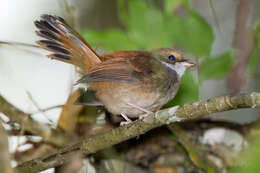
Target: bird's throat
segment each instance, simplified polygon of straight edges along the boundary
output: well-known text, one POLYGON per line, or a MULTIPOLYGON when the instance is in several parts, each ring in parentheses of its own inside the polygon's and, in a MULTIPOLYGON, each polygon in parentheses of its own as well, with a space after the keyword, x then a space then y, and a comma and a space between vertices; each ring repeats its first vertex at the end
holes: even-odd
POLYGON ((162 62, 163 65, 172 70, 176 72, 179 76, 180 77, 183 75, 186 70, 186 67, 179 63, 180 64, 171 64, 166 62, 162 62))

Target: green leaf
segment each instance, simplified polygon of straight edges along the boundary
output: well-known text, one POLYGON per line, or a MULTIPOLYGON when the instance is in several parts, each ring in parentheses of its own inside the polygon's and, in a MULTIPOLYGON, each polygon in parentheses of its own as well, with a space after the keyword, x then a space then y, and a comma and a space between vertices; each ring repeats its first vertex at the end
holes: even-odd
POLYGON ((218 57, 212 57, 203 59, 203 60, 200 66, 200 77, 199 75, 200 82, 203 82, 205 80, 215 78, 213 79, 218 79, 222 78, 228 74, 232 69, 233 64, 232 53, 230 52, 228 52, 223 54, 218 57))
POLYGON ((131 39, 134 42, 141 48, 139 49, 155 49, 161 47, 166 47, 170 46, 165 40, 167 32, 165 34, 163 26, 164 28, 163 22, 164 24, 164 18, 162 12, 158 9, 151 5, 149 9, 144 1, 142 1, 133 0, 129 2, 129 8, 128 29, 128 34, 131 39))
MULTIPOLYGON (((237 158, 241 158, 240 159, 236 161, 243 164, 238 164, 241 166, 237 167, 234 167, 229 170, 228 173, 258 173, 260 169, 260 163, 259 165, 260 155, 260 150, 259 148, 260 144, 260 140, 259 135, 252 135, 254 136, 253 140, 252 138, 247 140, 248 143, 249 141, 249 145, 247 145, 251 147, 245 147, 243 151, 241 153, 240 151, 240 156, 237 158)), ((259 130, 259 127, 255 126, 254 125, 255 130, 254 128, 255 131, 259 130)))
MULTIPOLYGON (((153 49, 161 47, 172 47, 175 45, 182 48, 186 51, 194 54, 199 57, 208 55, 210 51, 213 40, 213 35, 210 27, 205 21, 205 20, 194 12, 186 8, 191 8, 187 5, 183 6, 187 9, 183 9, 188 15, 184 17, 172 13, 168 13, 164 14, 157 8, 152 5, 148 7, 144 1, 134 0, 128 2, 128 13, 124 12, 127 10, 119 10, 123 20, 122 23, 126 25, 128 32, 129 38, 141 49, 153 49)), ((164 3, 168 6, 173 6, 173 8, 179 3, 185 4, 188 3, 184 0, 178 0, 173 2, 169 0, 164 3)), ((118 3, 121 9, 124 7, 122 0, 118 0, 118 3)))
POLYGON ((253 37, 254 36, 256 41, 256 45, 253 51, 252 57, 250 59, 248 66, 251 73, 257 73, 255 72, 259 69, 258 68, 260 61, 259 55, 260 53, 260 20, 258 20, 255 25, 254 33, 253 37))
POLYGON ((183 4, 184 2, 184 0, 164 0, 164 11, 169 14, 172 14, 176 8, 183 4))
POLYGON ((249 71, 252 73, 256 73, 258 69, 260 61, 259 55, 260 53, 260 45, 257 45, 257 46, 253 52, 253 53, 249 61, 248 68, 249 66, 249 71))
POLYGON ((135 0, 127 1, 119 0, 117 2, 120 19, 127 31, 112 29, 112 30, 96 32, 88 30, 84 35, 87 40, 94 43, 96 45, 104 47, 106 49, 112 50, 127 49, 141 49, 150 50, 163 47, 178 47, 187 52, 199 57, 209 56, 213 39, 213 35, 210 26, 205 21, 205 20, 192 10, 187 0, 181 0, 175 1, 169 0, 165 2, 166 6, 173 6, 174 9, 180 3, 183 11, 180 15, 178 12, 169 13, 161 11, 161 10, 153 4, 149 4, 149 7, 145 1, 135 0))
POLYGON ((194 102, 199 100, 199 87, 198 83, 195 79, 191 72, 186 72, 183 76, 181 80, 181 82, 179 90, 177 94, 174 98, 174 99, 169 102, 169 103, 164 106, 167 107, 168 107, 181 104, 194 102))
POLYGON ((111 51, 114 50, 133 50, 139 48, 129 39, 128 34, 118 29, 108 29, 110 30, 102 31, 87 30, 83 33, 83 37, 92 45, 97 46, 99 47, 100 45, 103 49, 111 51))
POLYGON ((167 33, 169 38, 171 38, 175 45, 184 49, 185 52, 188 52, 193 54, 198 57, 208 56, 209 55, 211 50, 211 46, 213 42, 213 35, 212 31, 210 27, 205 21, 205 20, 196 14, 197 13, 190 12, 187 17, 183 18, 177 17, 179 16, 168 16, 168 21, 167 19, 166 27, 169 31, 167 33))

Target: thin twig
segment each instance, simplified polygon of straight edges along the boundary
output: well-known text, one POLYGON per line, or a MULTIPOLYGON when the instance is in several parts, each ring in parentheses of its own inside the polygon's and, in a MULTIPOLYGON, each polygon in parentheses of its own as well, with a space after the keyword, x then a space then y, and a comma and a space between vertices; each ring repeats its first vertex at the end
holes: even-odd
POLYGON ((212 10, 213 15, 215 23, 217 27, 219 32, 221 32, 221 29, 218 18, 217 19, 217 15, 213 2, 213 0, 209 0, 210 7, 212 10))
POLYGON ((26 91, 26 93, 28 97, 31 101, 33 104, 38 110, 45 118, 46 119, 48 120, 49 125, 54 125, 55 123, 50 119, 48 117, 45 113, 46 112, 40 111, 42 110, 38 104, 29 91, 26 91))
POLYGON ((3 44, 3 45, 16 46, 30 47, 35 48, 41 48, 37 45, 26 43, 21 42, 7 41, 0 41, 0 45, 3 44))
POLYGON ((29 114, 34 114, 47 112, 54 109, 61 108, 65 105, 63 104, 59 105, 57 105, 48 107, 46 108, 41 108, 37 110, 39 111, 32 112, 29 114))
POLYGON ((16 50, 19 49, 27 53, 34 54, 32 55, 39 56, 43 56, 43 54, 37 51, 31 49, 36 49, 40 50, 41 48, 37 45, 26 43, 21 42, 7 41, 1 41, 0 39, 0 47, 3 46, 8 46, 12 48, 15 48, 16 50))

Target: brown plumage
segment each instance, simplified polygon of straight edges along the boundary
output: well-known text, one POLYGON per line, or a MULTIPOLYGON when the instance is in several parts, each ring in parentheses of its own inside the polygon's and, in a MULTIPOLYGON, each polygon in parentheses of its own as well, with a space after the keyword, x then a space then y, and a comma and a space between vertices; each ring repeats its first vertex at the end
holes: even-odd
POLYGON ((83 104, 90 105, 103 104, 111 113, 127 115, 131 117, 138 117, 145 112, 157 110, 175 96, 179 86, 180 78, 184 74, 185 69, 193 65, 186 60, 182 55, 171 49, 159 49, 151 52, 147 51, 117 51, 100 57, 81 36, 75 31, 61 18, 57 16, 46 15, 42 15, 41 20, 34 23, 38 29, 37 34, 45 39, 36 42, 43 48, 53 52, 48 57, 75 65, 79 67, 86 73, 79 82, 88 84, 90 90, 94 91, 95 98, 92 104, 90 100, 82 98, 78 101, 83 101, 83 104))

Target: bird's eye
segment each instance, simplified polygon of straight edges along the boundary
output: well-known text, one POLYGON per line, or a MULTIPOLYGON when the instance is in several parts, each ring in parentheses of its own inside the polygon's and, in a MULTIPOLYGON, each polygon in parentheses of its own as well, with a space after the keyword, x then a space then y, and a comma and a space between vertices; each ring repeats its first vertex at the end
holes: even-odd
POLYGON ((168 58, 170 61, 176 61, 176 57, 173 55, 169 55, 168 58))

